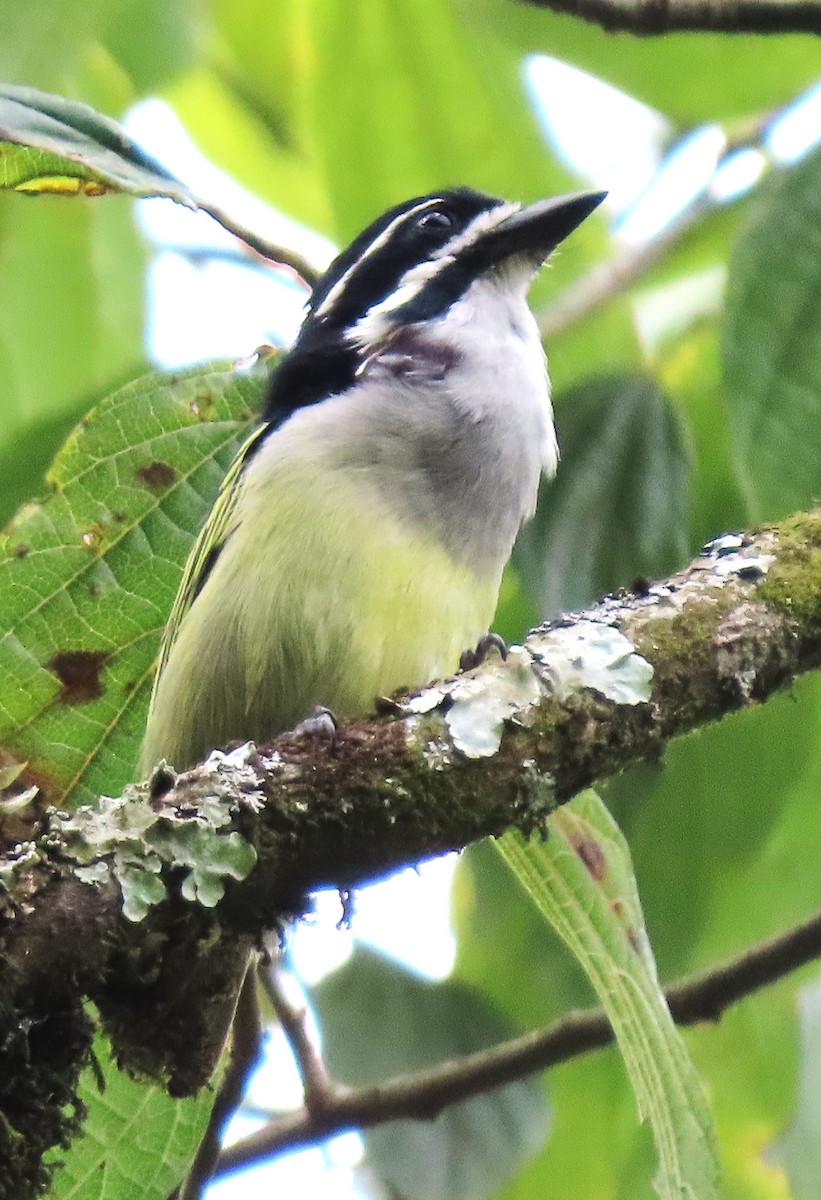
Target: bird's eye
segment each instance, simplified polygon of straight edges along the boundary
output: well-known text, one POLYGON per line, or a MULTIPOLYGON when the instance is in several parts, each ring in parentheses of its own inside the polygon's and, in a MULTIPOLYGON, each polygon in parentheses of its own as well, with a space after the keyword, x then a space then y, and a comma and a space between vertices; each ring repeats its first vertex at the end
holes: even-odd
POLYGON ((442 210, 434 209, 421 215, 418 220, 418 226, 423 229, 431 231, 442 231, 450 229, 453 224, 453 219, 448 213, 442 210))

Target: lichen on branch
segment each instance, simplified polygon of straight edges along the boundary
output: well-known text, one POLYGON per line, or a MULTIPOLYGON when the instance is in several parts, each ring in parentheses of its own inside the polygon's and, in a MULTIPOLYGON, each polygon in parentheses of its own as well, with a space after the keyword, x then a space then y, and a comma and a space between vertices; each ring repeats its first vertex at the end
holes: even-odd
MULTIPOLYGON (((423 859, 517 827, 527 833, 543 829, 550 811, 582 789, 642 758, 658 759, 669 739, 766 697, 821 662, 821 509, 751 534, 730 535, 712 542, 688 568, 669 579, 606 598, 586 612, 560 617, 530 634, 522 647, 453 678, 381 704, 381 713, 344 724, 331 738, 291 732, 260 748, 248 746, 178 776, 166 766, 119 798, 74 814, 51 813, 47 829, 0 860, 0 1042, 34 1012, 80 1012, 83 998, 93 998, 120 1059, 131 1069, 163 1080, 176 1095, 194 1092, 207 1080, 227 1029, 248 952, 262 932, 305 910, 309 892, 325 885, 347 889, 423 859)), ((78 1023, 77 1055, 64 1067, 67 1092, 89 1042, 78 1023)))

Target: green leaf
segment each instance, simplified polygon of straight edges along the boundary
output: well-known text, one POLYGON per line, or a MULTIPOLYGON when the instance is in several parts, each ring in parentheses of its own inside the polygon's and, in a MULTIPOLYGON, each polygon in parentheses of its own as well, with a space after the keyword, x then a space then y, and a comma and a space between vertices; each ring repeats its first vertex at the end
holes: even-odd
POLYGON ((708 540, 729 530, 745 528, 749 523, 749 514, 741 492, 732 455, 732 430, 721 383, 717 323, 701 324, 676 343, 659 364, 658 371, 661 386, 686 421, 692 449, 691 456, 690 511, 688 548, 694 553, 708 540))
POLYGON ((121 5, 121 0, 60 0, 59 11, 54 0, 28 0, 24 6, 16 0, 0 0, 0 27, 4 31, 0 43, 0 79, 64 91, 73 76, 83 52, 99 38, 112 18, 112 13, 121 5))
POLYGON ((142 360, 143 295, 142 274, 145 252, 133 224, 130 202, 117 197, 106 205, 66 204, 51 196, 32 202, 8 195, 0 197, 0 391, 0 456, 10 462, 10 471, 2 473, 3 504, 11 504, 17 496, 6 498, 15 486, 23 499, 41 487, 44 459, 56 451, 70 419, 88 409, 104 387, 138 369, 142 360), (39 439, 36 446, 25 440, 36 435, 39 439))
MULTIPOLYGON (((806 918, 819 906, 815 855, 821 833, 821 676, 804 676, 789 692, 669 745, 663 769, 650 767, 621 776, 607 784, 606 799, 628 837, 660 972, 669 980, 716 963, 806 918)), ((762 1154, 790 1120, 799 1063, 795 1011, 796 980, 793 976, 728 1010, 716 1025, 700 1024, 686 1038, 711 1095, 724 1165, 727 1200, 783 1200, 787 1193, 781 1171, 762 1154)))
POLYGON ((94 1049, 100 1073, 88 1067, 81 1077, 78 1094, 89 1110, 81 1136, 73 1141, 69 1151, 52 1151, 51 1160, 60 1163, 54 1174, 48 1200, 166 1200, 170 1192, 183 1180, 207 1126, 214 1098, 212 1091, 204 1090, 197 1097, 174 1101, 160 1085, 133 1081, 111 1061, 111 1049, 105 1037, 98 1035, 94 1049), (105 1087, 99 1089, 100 1076, 105 1087))
POLYGON ((177 0, 172 5, 163 0, 121 0, 115 6, 104 32, 105 45, 120 67, 125 70, 140 94, 146 94, 164 84, 192 64, 195 59, 197 27, 204 18, 198 0, 177 0))
POLYGON ((563 609, 583 607, 602 593, 627 584, 638 575, 661 576, 683 562, 687 546, 687 491, 688 461, 679 424, 664 396, 650 379, 635 375, 597 378, 557 398, 556 415, 562 458, 555 480, 543 483, 536 517, 521 533, 514 556, 527 590, 543 617, 563 609))
POLYGON ((189 207, 196 207, 196 201, 188 189, 138 147, 118 124, 84 104, 22 86, 2 85, 0 93, 0 187, 28 192, 81 193, 95 195, 107 190, 122 191, 134 196, 166 196, 189 207))
POLYGON ((261 255, 275 262, 285 259, 307 277, 312 273, 309 264, 235 222, 223 210, 197 196, 193 191, 140 149, 118 124, 84 104, 28 88, 8 85, 0 86, 0 187, 30 194, 97 196, 112 191, 139 197, 162 197, 207 213, 261 255))
MULTIPOLYGON (((349 963, 321 981, 313 993, 323 1035, 323 1055, 331 1073, 353 1087, 377 1083, 397 1074, 420 1069, 484 1048, 513 1036, 515 1031, 472 990, 462 984, 426 981, 359 945, 349 963)), ((431 1121, 400 1121, 363 1131, 369 1162, 392 1191, 409 1200, 483 1200, 539 1148, 547 1134, 548 1114, 538 1080, 524 1079, 450 1106, 431 1121)))
POLYGON ((186 554, 243 435, 264 383, 262 376, 214 367, 168 376, 150 375, 116 392, 89 415, 59 454, 49 475, 53 494, 22 511, 0 541, 0 743, 17 759, 28 761, 31 774, 50 797, 76 804, 117 792, 131 776, 144 721, 152 671, 160 635, 177 588, 186 554))
POLYGON ((503 0, 458 0, 466 17, 506 38, 522 53, 543 53, 567 62, 608 82, 652 106, 684 126, 707 121, 744 117, 788 102, 802 89, 818 80, 817 40, 810 36, 779 36, 776 47, 758 35, 742 36, 708 32, 668 34, 663 37, 643 37, 606 31, 589 22, 527 4, 511 4, 503 0))
MULTIPOLYGON (((456 977, 473 985, 520 1028, 538 1028, 574 1009, 594 1007, 597 997, 577 960, 559 938, 545 936, 545 920, 505 863, 491 840, 469 848, 460 856, 455 873, 451 921, 457 938, 456 977)), ((493 1200, 543 1200, 548 1179, 550 1200, 611 1200, 620 1195, 620 1184, 632 1168, 640 1172, 630 1197, 647 1197, 656 1160, 649 1131, 637 1123, 635 1101, 617 1048, 578 1057, 545 1073, 543 1083, 554 1117, 546 1147, 493 1200)))
POLYGON ((547 842, 528 842, 516 831, 497 841, 498 849, 553 930, 566 942, 588 975, 610 1019, 634 1089, 640 1116, 650 1122, 660 1163, 654 1186, 663 1200, 709 1200, 717 1195, 718 1165, 710 1114, 697 1076, 661 993, 645 929, 627 844, 599 797, 589 791, 555 812, 549 820, 550 836, 547 842))
POLYGON ((70 432, 88 408, 88 402, 82 401, 65 413, 61 412, 32 421, 10 431, 0 430, 0 474, 3 484, 0 494, 0 528, 4 527, 23 502, 44 490, 44 476, 52 460, 70 432))
POLYGON ((773 519, 815 501, 821 493, 821 246, 817 233, 821 217, 821 151, 817 151, 789 171, 770 177, 751 209, 750 218, 732 253, 727 292, 727 313, 723 349, 725 386, 733 430, 733 453, 753 519, 773 519))
MULTIPOLYGON (((387 205, 450 183, 469 184, 503 196, 525 200, 567 189, 570 177, 549 156, 527 104, 519 68, 519 56, 500 39, 469 27, 455 12, 449 0, 328 0, 310 8, 309 29, 314 59, 306 96, 306 115, 330 193, 338 238, 345 241, 387 205)), ((573 240, 572 258, 590 234, 583 228, 573 240)))
MULTIPOLYGON (((325 183, 312 158, 299 147, 279 140, 274 120, 256 102, 256 95, 248 96, 248 80, 243 76, 226 80, 223 71, 216 68, 210 72, 199 68, 167 90, 166 97, 203 153, 249 190, 310 229, 327 234, 333 231, 325 183)), ((268 26, 279 19, 279 10, 266 3, 268 26)), ((262 46, 272 39, 263 37, 264 26, 256 32, 262 46)), ((274 75, 268 63, 268 77, 273 87, 274 75)), ((232 11, 238 15, 243 11, 241 6, 232 5, 232 11)))

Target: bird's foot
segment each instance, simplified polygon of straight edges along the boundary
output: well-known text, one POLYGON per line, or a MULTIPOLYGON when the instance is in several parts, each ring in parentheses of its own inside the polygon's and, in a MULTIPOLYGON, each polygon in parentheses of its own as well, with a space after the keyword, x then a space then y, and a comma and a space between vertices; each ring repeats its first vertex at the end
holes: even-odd
POLYGON ((464 650, 460 656, 459 667, 460 672, 466 672, 482 664, 487 658, 491 649, 496 649, 504 661, 507 657, 508 647, 499 634, 492 632, 487 632, 478 642, 474 650, 464 650))

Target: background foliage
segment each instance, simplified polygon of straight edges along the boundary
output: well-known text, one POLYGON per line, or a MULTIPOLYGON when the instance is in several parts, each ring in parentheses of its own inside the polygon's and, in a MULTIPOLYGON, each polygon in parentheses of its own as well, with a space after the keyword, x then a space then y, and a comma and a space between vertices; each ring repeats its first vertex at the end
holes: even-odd
MULTIPOLYGON (((0 1, 0 79, 58 91, 119 118, 140 97, 159 95, 176 111, 199 146, 233 177, 281 210, 341 244, 386 204, 456 180, 524 200, 580 185, 539 132, 522 84, 522 55, 542 51, 593 73, 659 109, 671 122, 673 141, 704 120, 718 122, 736 142, 754 139, 775 109, 789 102, 821 72, 817 44, 809 39, 692 35, 640 41, 504 0, 218 0, 0 1)), ((807 505, 821 494, 819 383, 821 376, 821 240, 818 236, 821 154, 778 169, 748 197, 722 209, 711 205, 637 283, 552 338, 549 347, 564 465, 518 550, 496 624, 511 638, 537 617, 683 563, 707 536, 807 505), (711 311, 670 301, 670 286, 698 280, 713 267, 725 284, 711 311), (648 344, 635 318, 640 305, 666 312, 661 335, 648 344)), ((605 796, 630 843, 650 938, 663 980, 707 964, 806 916, 820 902, 816 852, 821 836, 821 684, 808 678, 793 693, 674 745, 664 764, 630 772, 611 784, 605 796)), ((77 201, 3 194, 0 205, 0 520, 42 490, 45 467, 73 425, 95 400, 144 367, 146 249, 136 232, 127 197, 77 201)), ((724 1195, 741 1200, 813 1200, 821 1195, 817 1142, 821 1063, 815 1047, 821 997, 810 968, 685 1036, 713 1103, 725 1172, 724 1195)), ((564 1064, 540 1083, 552 1114, 548 1131, 530 1086, 503 1157, 510 1174, 451 1178, 449 1197, 491 1194, 501 1200, 608 1200, 649 1195, 655 1157, 615 1050, 564 1064)), ((532 1028, 593 996, 567 951, 548 940, 532 903, 489 847, 477 847, 460 861, 453 904, 458 950, 455 978, 431 1009, 445 1013, 440 1054, 459 1051, 457 1009, 475 1026, 474 1046, 501 1028, 532 1028)), ((391 1070, 426 1061, 430 1041, 402 1008, 418 1001, 419 984, 385 963, 336 982, 335 1006, 346 1015, 345 1044, 367 1050, 373 1036, 366 999, 379 976, 383 1019, 400 1052, 391 1070)), ((602 218, 581 227, 535 292, 539 307, 615 249, 602 218)), ((388 1146, 385 1174, 399 1191, 419 1152, 412 1139, 388 1146)), ((118 788, 130 771, 128 745, 92 776, 94 787, 118 788)), ((197 475, 196 502, 204 505, 231 447, 224 441, 211 470, 197 475)), ((447 1157, 463 1134, 451 1129, 427 1139, 426 1155, 447 1157)), ((54 1194, 119 1197, 126 1191, 82 1191, 77 1176, 54 1194)), ((65 459, 51 483, 67 501, 72 484, 65 459)), ((145 602, 169 603, 174 579, 165 579, 145 602)), ((122 736, 134 741, 139 722, 134 716, 122 736)), ((178 528, 197 526, 191 509, 178 528)))

